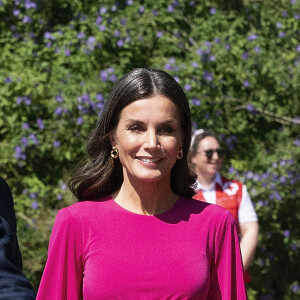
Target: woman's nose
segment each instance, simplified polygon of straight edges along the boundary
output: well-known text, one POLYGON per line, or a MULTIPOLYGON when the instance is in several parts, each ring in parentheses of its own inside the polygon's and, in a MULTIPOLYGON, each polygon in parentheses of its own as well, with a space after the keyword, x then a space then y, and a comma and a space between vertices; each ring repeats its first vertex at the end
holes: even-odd
POLYGON ((148 130, 145 135, 145 144, 144 142, 145 148, 152 149, 157 149, 157 148, 159 145, 159 138, 157 134, 154 130, 148 130))
POLYGON ((217 151, 213 151, 213 155, 212 158, 216 160, 220 158, 217 151))

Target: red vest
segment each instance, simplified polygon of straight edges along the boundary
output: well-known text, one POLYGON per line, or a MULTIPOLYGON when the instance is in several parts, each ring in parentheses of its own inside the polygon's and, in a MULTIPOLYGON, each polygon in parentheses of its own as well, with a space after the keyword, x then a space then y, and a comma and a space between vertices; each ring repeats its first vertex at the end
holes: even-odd
MULTIPOLYGON (((238 181, 234 180, 230 180, 226 178, 222 177, 221 176, 222 186, 217 183, 216 184, 216 204, 223 207, 229 211, 238 223, 238 212, 242 197, 242 183, 238 181)), ((206 202, 206 201, 202 193, 202 191, 198 191, 196 195, 192 198, 199 200, 206 202)))
MULTIPOLYGON (((223 207, 229 211, 235 219, 238 225, 238 212, 242 197, 242 183, 238 181, 234 180, 230 180, 221 176, 222 185, 216 184, 216 204, 223 207)), ((202 191, 198 191, 196 195, 192 198, 206 202, 206 201, 203 195, 202 191)), ((251 278, 247 270, 244 274, 246 283, 251 283, 251 278)), ((238 230, 239 232, 239 226, 237 226, 238 230)))

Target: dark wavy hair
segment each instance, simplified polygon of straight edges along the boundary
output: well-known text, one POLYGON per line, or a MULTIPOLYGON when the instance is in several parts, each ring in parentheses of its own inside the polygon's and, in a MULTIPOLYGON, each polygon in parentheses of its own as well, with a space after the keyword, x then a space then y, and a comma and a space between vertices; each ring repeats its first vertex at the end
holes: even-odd
POLYGON ((112 147, 110 141, 110 135, 117 127, 122 109, 131 103, 138 100, 156 95, 161 95, 166 97, 173 101, 178 107, 181 115, 181 123, 183 135, 183 158, 177 160, 171 171, 171 187, 174 192, 185 197, 191 197, 195 194, 192 186, 195 182, 196 176, 189 170, 188 166, 187 157, 190 145, 191 135, 191 118, 189 106, 186 96, 181 87, 172 76, 162 70, 139 68, 133 70, 121 78, 114 87, 105 105, 95 128, 91 133, 87 142, 87 157, 78 165, 69 182, 69 187, 72 192, 79 201, 99 199, 116 191, 121 187, 123 180, 123 175, 122 166, 119 159, 113 159, 110 155, 112 147))

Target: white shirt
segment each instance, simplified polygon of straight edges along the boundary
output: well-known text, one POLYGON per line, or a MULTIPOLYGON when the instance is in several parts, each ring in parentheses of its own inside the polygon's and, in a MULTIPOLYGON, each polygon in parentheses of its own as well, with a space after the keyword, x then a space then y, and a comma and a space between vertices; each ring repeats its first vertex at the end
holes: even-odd
MULTIPOLYGON (((238 212, 238 217, 239 223, 244 223, 249 222, 258 221, 258 219, 252 202, 247 190, 247 188, 243 183, 242 188, 242 197, 238 212)), ((206 202, 213 204, 216 204, 216 183, 217 183, 222 186, 222 182, 220 173, 217 173, 214 180, 209 187, 204 187, 198 180, 197 183, 196 190, 201 190, 206 202)))

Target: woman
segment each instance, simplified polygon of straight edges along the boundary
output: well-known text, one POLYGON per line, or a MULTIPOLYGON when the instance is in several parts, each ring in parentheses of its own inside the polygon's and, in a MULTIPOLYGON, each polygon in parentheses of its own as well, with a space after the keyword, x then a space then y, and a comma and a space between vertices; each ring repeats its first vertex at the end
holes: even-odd
POLYGON ((178 83, 169 75, 163 71, 150 69, 135 69, 123 77, 115 86, 102 113, 99 121, 88 142, 88 158, 84 165, 80 167, 70 182, 71 190, 80 201, 58 212, 50 240, 48 259, 41 282, 37 299, 143 299, 246 299, 239 246, 234 220, 227 211, 217 206, 207 204, 191 199, 194 193, 192 186, 196 178, 190 173, 187 162, 191 133, 191 121, 188 103, 185 95, 178 83))
POLYGON ((32 300, 36 298, 36 294, 28 279, 25 276, 22 271, 22 258, 19 247, 16 232, 16 221, 13 198, 11 191, 5 180, 0 176, 0 299, 17 299, 32 300))
MULTIPOLYGON (((224 152, 221 148, 219 143, 215 135, 212 131, 200 129, 193 134, 190 156, 193 171, 197 174, 197 193, 194 198, 200 200, 219 205, 229 210, 238 223, 238 227, 241 239, 240 242, 243 264, 245 270, 247 270, 254 256, 256 247, 258 240, 258 222, 256 213, 245 185, 236 180, 230 180, 220 175, 219 171, 222 166, 224 156, 224 152)), ((246 277, 247 281, 251 280, 247 272, 246 277)))

